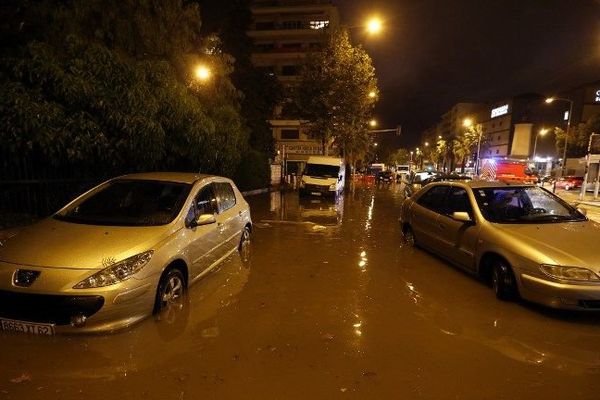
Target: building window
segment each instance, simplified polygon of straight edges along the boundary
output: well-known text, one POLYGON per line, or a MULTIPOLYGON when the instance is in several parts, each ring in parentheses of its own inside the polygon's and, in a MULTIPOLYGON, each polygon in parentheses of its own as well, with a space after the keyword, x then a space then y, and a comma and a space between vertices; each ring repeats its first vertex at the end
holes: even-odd
POLYGON ((298 70, 299 70, 298 66, 294 65, 286 65, 282 66, 282 75, 285 76, 294 76, 298 75, 298 70))
POLYGON ((293 50, 302 50, 302 44, 300 43, 285 43, 281 45, 281 49, 288 51, 293 50))
POLYGON ((283 21, 281 27, 282 25, 282 29, 302 29, 302 21, 296 20, 293 20, 289 21, 283 21))
POLYGON ((499 141, 501 140, 501 136, 499 135, 497 138, 498 142, 499 141))
POLYGON ((256 22, 255 27, 256 30, 271 30, 275 29, 275 25, 273 21, 270 21, 266 22, 256 22))
POLYGON ((281 132, 281 139, 284 140, 295 140, 299 139, 299 130, 297 129, 282 129, 281 132))
POLYGON ((500 154, 499 153, 499 150, 496 150, 496 155, 500 154))
POLYGON ((324 29, 328 27, 329 25, 329 21, 327 20, 313 20, 315 21, 310 21, 309 25, 310 29, 324 29))

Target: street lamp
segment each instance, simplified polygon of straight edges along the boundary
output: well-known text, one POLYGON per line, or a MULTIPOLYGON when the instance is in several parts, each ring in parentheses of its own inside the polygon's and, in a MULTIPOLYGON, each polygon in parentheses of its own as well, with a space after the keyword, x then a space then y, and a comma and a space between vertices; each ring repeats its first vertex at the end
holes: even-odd
POLYGON ((566 171, 567 155, 567 149, 569 136, 570 132, 571 120, 574 102, 570 99, 557 97, 549 97, 545 99, 545 104, 551 104, 556 101, 569 102, 569 111, 567 125, 567 130, 565 134, 565 139, 562 162, 561 176, 564 176, 566 171))
POLYGON ((369 91, 368 97, 371 98, 375 98, 377 94, 376 93, 375 91, 371 91, 370 93, 369 91))
POLYGON ((203 65, 198 65, 195 70, 194 73, 197 79, 201 81, 207 81, 211 76, 211 71, 207 66, 203 65))
POLYGON ((372 127, 376 127, 377 125, 377 121, 374 119, 373 119, 369 121, 369 125, 372 127))
POLYGON ((380 19, 376 17, 372 17, 368 22, 367 20, 366 29, 369 34, 378 34, 382 29, 382 23, 380 19))
POLYGON ((473 120, 470 118, 464 118, 463 122, 463 126, 469 128, 472 126, 473 126, 473 120))
POLYGON ((549 129, 545 128, 541 128, 537 133, 535 137, 533 152, 533 160, 535 164, 536 155, 536 151, 538 138, 540 135, 543 136, 547 133, 548 133, 549 129))

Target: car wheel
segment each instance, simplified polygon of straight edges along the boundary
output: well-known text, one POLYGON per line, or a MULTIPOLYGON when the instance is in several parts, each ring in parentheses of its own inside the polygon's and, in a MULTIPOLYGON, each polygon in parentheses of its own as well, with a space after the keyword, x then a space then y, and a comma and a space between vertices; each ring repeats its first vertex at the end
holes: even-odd
POLYGON ((505 261, 497 260, 492 267, 492 287, 497 298, 501 300, 511 300, 515 298, 517 293, 515 278, 510 266, 505 261))
POLYGON ((185 283, 185 279, 180 269, 174 268, 164 273, 159 283, 155 302, 154 313, 164 313, 167 320, 170 320, 170 314, 177 314, 184 306, 184 295, 186 290, 185 283))
POLYGON ((238 250, 243 261, 248 261, 250 257, 251 249, 251 233, 250 228, 246 226, 242 232, 241 238, 239 243, 238 250))
POLYGON ((404 230, 403 237, 404 241, 408 247, 415 247, 416 243, 414 233, 410 226, 406 226, 404 230))

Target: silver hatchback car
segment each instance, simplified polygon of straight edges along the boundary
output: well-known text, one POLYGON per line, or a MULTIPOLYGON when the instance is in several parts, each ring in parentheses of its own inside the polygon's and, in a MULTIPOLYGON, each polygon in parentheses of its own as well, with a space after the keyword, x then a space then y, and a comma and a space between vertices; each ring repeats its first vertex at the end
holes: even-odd
POLYGON ((600 251, 597 245, 600 234, 600 224, 587 219, 583 210, 576 209, 545 189, 536 186, 510 185, 499 182, 472 181, 468 182, 442 182, 430 184, 403 202, 400 221, 405 241, 410 244, 418 244, 464 269, 490 281, 498 298, 509 299, 519 295, 525 299, 555 308, 600 310, 600 251))
POLYGON ((146 173, 122 176, 103 183, 74 200, 55 214, 0 241, 0 330, 47 334, 58 332, 95 332, 122 329, 172 305, 178 305, 188 286, 207 273, 237 249, 245 249, 249 243, 252 226, 249 206, 233 182, 226 178, 188 173, 146 173))

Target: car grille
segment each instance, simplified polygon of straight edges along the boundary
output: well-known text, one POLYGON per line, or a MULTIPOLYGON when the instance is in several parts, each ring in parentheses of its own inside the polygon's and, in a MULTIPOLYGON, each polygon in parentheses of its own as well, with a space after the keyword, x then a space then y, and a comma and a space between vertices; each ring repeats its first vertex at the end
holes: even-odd
POLYGON ((329 188, 328 186, 318 185, 310 184, 306 184, 305 189, 310 192, 318 192, 327 193, 329 188))
POLYGON ((45 295, 0 291, 0 317, 31 322, 56 324, 57 325, 70 325, 71 317, 75 315, 81 314, 87 317, 91 316, 100 310, 104 303, 104 298, 101 296, 79 296, 45 295))
POLYGON ((593 309, 600 309, 600 300, 579 300, 579 306, 584 308, 593 309))

